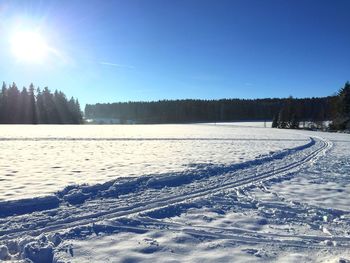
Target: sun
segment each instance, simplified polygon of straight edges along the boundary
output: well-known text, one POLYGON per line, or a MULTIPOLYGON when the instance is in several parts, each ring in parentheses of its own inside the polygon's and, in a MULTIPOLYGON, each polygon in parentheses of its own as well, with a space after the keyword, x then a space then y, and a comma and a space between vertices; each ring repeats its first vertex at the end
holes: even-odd
POLYGON ((13 53, 18 60, 26 62, 35 63, 40 63, 44 61, 47 56, 49 52, 49 48, 45 39, 40 33, 33 31, 19 31, 14 33, 11 39, 11 48, 13 53))

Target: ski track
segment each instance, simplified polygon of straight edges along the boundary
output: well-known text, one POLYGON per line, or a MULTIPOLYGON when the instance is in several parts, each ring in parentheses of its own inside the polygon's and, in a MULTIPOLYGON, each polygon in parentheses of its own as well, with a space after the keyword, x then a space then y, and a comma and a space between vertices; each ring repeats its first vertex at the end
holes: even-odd
POLYGON ((330 240, 340 243, 334 249, 350 248, 350 236, 324 235, 294 235, 260 232, 239 228, 222 229, 208 226, 189 225, 157 219, 157 216, 149 216, 165 213, 163 218, 175 216, 175 214, 166 215, 167 211, 173 207, 180 207, 181 209, 201 207, 216 195, 228 192, 237 192, 237 197, 241 193, 246 196, 245 189, 260 187, 264 191, 269 191, 264 187, 265 182, 274 183, 291 177, 301 169, 316 162, 318 158, 324 155, 332 146, 331 142, 320 137, 312 136, 307 144, 268 155, 252 161, 225 167, 203 167, 193 174, 180 173, 175 175, 146 176, 137 178, 122 178, 99 185, 91 186, 70 186, 50 197, 36 198, 23 201, 0 202, 0 244, 8 244, 17 240, 26 240, 22 245, 40 239, 44 236, 52 236, 58 233, 63 240, 73 239, 77 237, 84 238, 94 234, 119 232, 128 231, 138 233, 154 230, 181 232, 191 235, 211 239, 226 239, 249 244, 256 244, 260 243, 285 246, 321 249, 326 248, 320 242, 330 240), (11 212, 11 208, 22 204, 23 211, 21 215, 16 215, 11 212), (42 202, 42 206, 35 207, 30 211, 30 206, 39 200, 42 202), (4 212, 7 207, 9 212, 4 212))
MULTIPOLYGON (((103 222, 108 225, 108 233, 115 232, 121 232, 125 231, 128 232, 143 233, 152 230, 161 230, 175 232, 180 232, 195 236, 211 239, 226 239, 249 244, 259 244, 280 245, 292 247, 305 248, 323 249, 326 247, 320 242, 330 240, 343 243, 332 249, 339 249, 339 250, 350 247, 350 237, 334 236, 329 236, 297 235, 286 235, 270 233, 263 233, 245 229, 225 229, 223 234, 223 229, 219 228, 194 225, 186 225, 170 222, 164 222, 160 220, 156 220, 147 218, 143 218, 140 222, 140 226, 130 226, 117 222, 103 222)), ((98 236, 98 231, 93 230, 98 236)), ((97 228, 95 224, 93 228, 97 228)), ((106 225, 102 225, 104 228, 106 225)))

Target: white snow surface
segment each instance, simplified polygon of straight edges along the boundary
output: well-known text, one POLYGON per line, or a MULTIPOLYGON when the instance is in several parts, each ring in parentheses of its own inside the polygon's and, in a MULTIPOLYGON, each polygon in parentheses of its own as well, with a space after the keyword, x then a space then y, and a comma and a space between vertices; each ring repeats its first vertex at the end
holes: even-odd
POLYGON ((1 190, 0 213, 0 261, 25 262, 228 262, 350 262, 350 138, 347 134, 281 130, 233 123, 225 124, 106 126, 2 126, 0 142, 2 147, 0 184, 1 190), (10 176, 4 175, 16 171, 10 176), (37 161, 39 154, 41 162, 37 161))
POLYGON ((41 196, 56 192, 68 185, 85 183, 90 184, 100 183, 120 177, 182 172, 210 165, 229 165, 254 159, 266 154, 306 143, 310 138, 292 135, 279 132, 271 134, 268 130, 245 128, 202 125, 105 125, 67 126, 51 125, 41 126, 9 125, 1 127, 0 144, 1 148, 0 171, 0 201, 28 198, 35 196, 41 196))

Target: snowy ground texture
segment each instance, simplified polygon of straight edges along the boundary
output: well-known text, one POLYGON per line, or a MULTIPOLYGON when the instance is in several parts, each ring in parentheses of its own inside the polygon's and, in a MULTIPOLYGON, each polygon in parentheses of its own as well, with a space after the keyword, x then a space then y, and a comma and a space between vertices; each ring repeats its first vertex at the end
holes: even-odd
POLYGON ((265 128, 260 124, 244 124, 117 126, 49 126, 39 129, 29 126, 16 133, 11 132, 11 126, 3 126, 1 131, 0 218, 0 261, 27 262, 246 262, 350 262, 350 135, 299 131, 288 131, 265 128), (89 185, 76 185, 87 181, 89 185), (42 162, 37 161, 39 155, 42 162))

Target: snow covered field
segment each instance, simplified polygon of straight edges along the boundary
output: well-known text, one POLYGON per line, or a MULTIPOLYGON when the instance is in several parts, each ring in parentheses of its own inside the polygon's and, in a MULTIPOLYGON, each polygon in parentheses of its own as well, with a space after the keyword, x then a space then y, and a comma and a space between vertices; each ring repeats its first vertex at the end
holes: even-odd
POLYGON ((272 129, 250 124, 147 125, 141 126, 2 126, 0 136, 1 152, 0 167, 0 260, 44 262, 324 262, 350 262, 350 135, 272 129))
POLYGON ((230 165, 250 160, 265 154, 306 143, 308 138, 281 134, 272 135, 266 130, 246 129, 243 134, 239 128, 202 125, 189 125, 91 126, 40 126, 18 126, 2 126, 0 141, 1 148, 0 177, 0 201, 27 198, 40 195, 46 195, 62 189, 67 185, 87 183, 91 184, 103 182, 120 177, 183 172, 213 165, 230 165))

